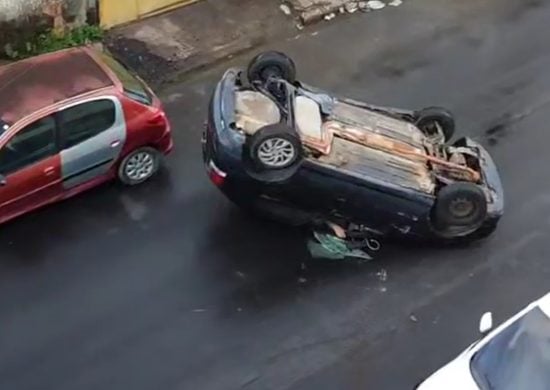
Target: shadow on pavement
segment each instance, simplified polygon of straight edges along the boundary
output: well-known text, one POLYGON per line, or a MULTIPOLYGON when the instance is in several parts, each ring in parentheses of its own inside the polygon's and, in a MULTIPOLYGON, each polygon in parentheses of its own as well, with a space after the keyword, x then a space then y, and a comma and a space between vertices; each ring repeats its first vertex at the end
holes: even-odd
POLYGON ((154 178, 148 182, 136 187, 126 187, 118 183, 109 183, 64 201, 40 209, 22 216, 0 226, 0 265, 9 265, 19 267, 36 266, 47 259, 51 259, 53 254, 58 253, 65 244, 73 246, 78 242, 86 252, 86 245, 91 245, 98 235, 114 236, 124 229, 146 224, 149 219, 155 217, 156 206, 166 201, 172 191, 172 183, 169 172, 163 170, 154 178))

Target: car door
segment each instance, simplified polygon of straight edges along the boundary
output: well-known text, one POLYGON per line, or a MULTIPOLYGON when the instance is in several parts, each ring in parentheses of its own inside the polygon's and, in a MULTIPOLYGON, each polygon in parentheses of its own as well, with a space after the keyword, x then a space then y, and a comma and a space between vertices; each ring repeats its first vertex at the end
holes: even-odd
POLYGON ((67 190, 106 174, 119 158, 126 139, 126 125, 121 104, 117 97, 110 96, 91 99, 62 109, 59 113, 61 152, 61 160, 63 187, 67 190))
POLYGON ((61 166, 56 139, 56 121, 54 116, 47 116, 28 125, 17 132, 0 147, 0 223, 54 200, 61 194, 61 166))

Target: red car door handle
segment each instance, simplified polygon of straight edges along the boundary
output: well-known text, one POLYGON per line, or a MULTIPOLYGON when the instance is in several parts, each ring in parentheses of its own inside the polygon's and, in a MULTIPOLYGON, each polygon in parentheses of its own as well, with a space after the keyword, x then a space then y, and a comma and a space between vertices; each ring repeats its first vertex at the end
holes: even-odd
POLYGON ((53 167, 48 167, 44 169, 44 173, 46 176, 50 176, 54 174, 55 172, 55 168, 53 167))

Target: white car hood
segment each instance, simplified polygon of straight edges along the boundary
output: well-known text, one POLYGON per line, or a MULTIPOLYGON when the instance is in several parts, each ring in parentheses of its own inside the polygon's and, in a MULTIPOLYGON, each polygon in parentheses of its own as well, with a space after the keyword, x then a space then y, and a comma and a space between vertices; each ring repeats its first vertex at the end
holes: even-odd
POLYGON ((470 348, 453 361, 440 369, 436 372, 418 387, 418 390, 479 390, 472 376, 470 369, 471 352, 470 348))

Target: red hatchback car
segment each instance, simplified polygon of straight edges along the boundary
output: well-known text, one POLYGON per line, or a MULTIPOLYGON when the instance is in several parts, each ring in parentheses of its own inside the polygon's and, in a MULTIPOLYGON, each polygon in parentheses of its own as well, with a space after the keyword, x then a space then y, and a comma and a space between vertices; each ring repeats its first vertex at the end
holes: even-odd
POLYGON ((0 223, 47 204, 67 198, 115 178, 129 185, 141 184, 157 172, 162 156, 170 152, 173 146, 169 122, 159 100, 147 86, 128 69, 108 55, 88 48, 79 48, 48 54, 0 67, 0 223))

